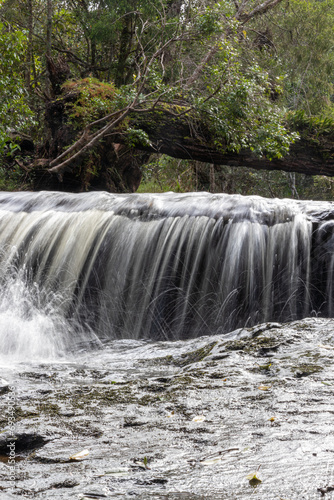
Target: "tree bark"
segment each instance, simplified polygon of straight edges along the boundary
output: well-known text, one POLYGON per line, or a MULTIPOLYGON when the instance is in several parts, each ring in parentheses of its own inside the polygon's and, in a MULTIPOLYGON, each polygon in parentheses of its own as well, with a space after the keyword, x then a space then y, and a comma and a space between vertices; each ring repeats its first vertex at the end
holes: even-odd
MULTIPOLYGON (((52 0, 47 0, 47 16, 46 31, 46 35, 45 56, 47 61, 51 60, 52 37, 52 15, 53 9, 52 0)), ((49 69, 47 65, 46 82, 46 94, 50 96, 52 95, 51 88, 51 77, 49 69)))
POLYGON ((32 0, 27 0, 28 18, 28 40, 26 58, 25 80, 27 89, 31 90, 30 89, 31 83, 31 71, 33 63, 33 9, 32 0))
MULTIPOLYGON (((188 121, 185 117, 177 117, 171 116, 167 113, 163 114, 159 111, 132 117, 135 126, 143 129, 148 135, 152 145, 151 147, 137 145, 138 149, 144 149, 152 152, 166 154, 173 157, 211 163, 217 165, 224 165, 238 167, 247 167, 262 170, 276 170, 301 173, 309 175, 319 175, 334 176, 334 132, 323 134, 318 137, 307 130, 300 130, 301 138, 291 145, 289 154, 280 159, 259 158, 249 150, 243 150, 238 153, 226 151, 219 149, 212 144, 212 138, 208 129, 200 122, 196 123, 188 121)), ((119 142, 123 141, 122 137, 119 137, 119 142)))
POLYGON ((49 59, 51 56, 52 36, 52 10, 53 12, 52 0, 47 0, 47 15, 46 36, 46 54, 49 59))

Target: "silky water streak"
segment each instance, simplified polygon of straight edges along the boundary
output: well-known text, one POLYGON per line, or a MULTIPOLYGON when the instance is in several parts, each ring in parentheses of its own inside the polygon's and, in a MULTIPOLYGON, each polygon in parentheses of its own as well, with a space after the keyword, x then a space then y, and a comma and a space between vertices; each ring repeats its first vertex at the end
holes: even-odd
POLYGON ((289 321, 311 315, 332 316, 334 312, 333 304, 334 242, 334 208, 332 203, 268 199, 235 195, 199 193, 185 194, 137 194, 121 195, 102 193, 68 194, 52 192, 23 193, 0 193, 0 349, 3 354, 49 357, 82 346, 101 344, 111 339, 124 338, 181 339, 225 332, 267 321, 289 321))

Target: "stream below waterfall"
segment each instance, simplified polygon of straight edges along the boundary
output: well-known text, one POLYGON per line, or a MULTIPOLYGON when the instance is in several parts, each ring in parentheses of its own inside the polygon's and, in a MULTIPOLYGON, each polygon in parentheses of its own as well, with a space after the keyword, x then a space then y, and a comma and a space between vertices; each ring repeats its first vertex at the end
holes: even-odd
POLYGON ((333 312, 334 234, 334 204, 325 202, 309 202, 199 193, 148 195, 115 195, 104 193, 68 194, 42 191, 38 193, 0 193, 0 498, 75 499, 101 498, 176 499, 289 500, 334 499, 334 325, 333 312))

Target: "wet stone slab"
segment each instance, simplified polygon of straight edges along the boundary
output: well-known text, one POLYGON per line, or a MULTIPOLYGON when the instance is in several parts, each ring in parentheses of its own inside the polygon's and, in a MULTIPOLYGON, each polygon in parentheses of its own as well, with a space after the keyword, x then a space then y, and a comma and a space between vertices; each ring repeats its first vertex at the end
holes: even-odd
POLYGON ((308 319, 284 325, 270 324, 242 330, 223 336, 203 337, 195 340, 157 343, 145 341, 116 341, 97 351, 70 355, 67 359, 37 364, 25 362, 4 367, 0 375, 3 387, 10 387, 0 393, 1 414, 0 455, 0 498, 74 499, 95 498, 184 499, 245 499, 288 500, 334 498, 334 321, 325 319, 308 319), (11 464, 6 445, 13 441, 12 430, 15 429, 15 465, 11 464), (15 399, 15 426, 8 425, 10 402, 15 399), (10 479, 15 472, 15 488, 10 479))

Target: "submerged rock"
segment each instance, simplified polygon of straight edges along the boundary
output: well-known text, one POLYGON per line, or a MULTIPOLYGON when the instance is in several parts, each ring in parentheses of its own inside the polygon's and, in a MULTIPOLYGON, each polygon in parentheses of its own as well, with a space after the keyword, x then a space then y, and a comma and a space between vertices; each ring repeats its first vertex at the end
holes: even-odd
POLYGON ((0 378, 0 395, 4 394, 10 391, 10 388, 9 383, 5 380, 0 378))
POLYGON ((9 443, 13 443, 12 447, 15 451, 16 454, 27 454, 40 448, 44 446, 51 439, 34 432, 17 432, 15 429, 13 433, 12 431, 0 434, 0 455, 5 455, 9 454, 9 443))

